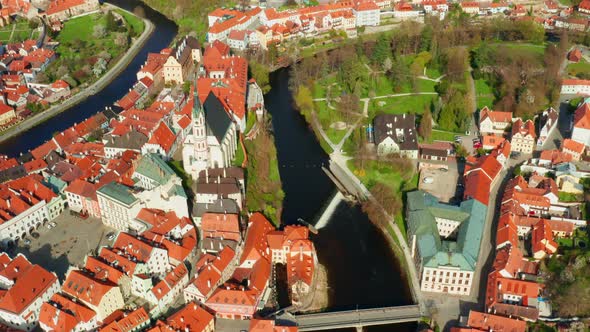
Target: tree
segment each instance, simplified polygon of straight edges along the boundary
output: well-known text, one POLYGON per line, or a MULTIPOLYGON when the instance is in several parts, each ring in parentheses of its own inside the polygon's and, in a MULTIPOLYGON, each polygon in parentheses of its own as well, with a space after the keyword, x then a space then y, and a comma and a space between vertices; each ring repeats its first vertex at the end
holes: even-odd
POLYGON ((109 32, 113 32, 118 30, 119 25, 113 13, 109 10, 106 14, 105 16, 106 26, 106 30, 109 32))
POLYGON ((191 85, 190 81, 185 81, 183 84, 183 92, 186 96, 187 95, 189 94, 191 89, 191 85))
POLYGON ((255 61, 250 61, 249 65, 250 65, 251 76, 254 78, 264 94, 268 93, 271 88, 269 76, 269 70, 266 66, 255 61))
POLYGON ((429 140, 431 136, 432 130, 432 115, 429 108, 427 107, 424 112, 420 121, 419 127, 418 130, 421 137, 426 140, 429 140))
POLYGON ((393 63, 390 57, 386 57, 384 61, 382 66, 383 70, 387 73, 388 72, 392 69, 393 65, 393 63))
POLYGON ((340 71, 340 78, 346 89, 349 93, 353 93, 358 82, 362 81, 366 75, 366 69, 360 60, 356 58, 351 58, 345 61, 340 71))
POLYGON ((114 41, 115 45, 122 47, 127 47, 128 45, 128 37, 126 33, 116 33, 115 36, 114 41))
POLYGON ((98 24, 93 27, 93 35, 94 37, 99 39, 104 38, 107 34, 107 30, 104 24, 98 24))
POLYGON ((313 97, 311 92, 309 88, 305 85, 301 85, 297 88, 297 92, 294 98, 295 104, 301 113, 305 115, 309 115, 313 109, 313 97))
POLYGON ((141 6, 137 6, 133 9, 133 13, 137 16, 141 18, 145 18, 145 11, 143 7, 141 6))
POLYGON ((272 44, 268 45, 268 50, 267 55, 268 53, 268 61, 272 64, 274 64, 276 61, 278 57, 278 49, 275 43, 270 43, 272 44))
POLYGON ((375 45, 371 59, 373 63, 379 65, 383 63, 385 59, 391 55, 390 40, 384 34, 380 34, 375 45))
POLYGON ((370 190, 373 196, 376 200, 385 210, 388 214, 392 216, 396 214, 402 208, 402 203, 399 195, 395 195, 391 187, 380 182, 377 182, 370 190))

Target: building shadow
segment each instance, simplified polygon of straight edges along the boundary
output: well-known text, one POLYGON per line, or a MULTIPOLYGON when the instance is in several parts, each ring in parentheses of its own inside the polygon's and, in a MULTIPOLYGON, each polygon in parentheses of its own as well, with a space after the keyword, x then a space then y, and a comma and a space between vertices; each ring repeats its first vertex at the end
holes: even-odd
POLYGON ((31 263, 40 265, 42 267, 51 272, 55 272, 58 277, 61 281, 65 280, 65 276, 70 266, 70 262, 65 252, 57 257, 53 256, 53 249, 50 244, 46 244, 35 250, 31 250, 31 248, 23 247, 16 248, 11 256, 14 256, 20 253, 26 256, 31 263))

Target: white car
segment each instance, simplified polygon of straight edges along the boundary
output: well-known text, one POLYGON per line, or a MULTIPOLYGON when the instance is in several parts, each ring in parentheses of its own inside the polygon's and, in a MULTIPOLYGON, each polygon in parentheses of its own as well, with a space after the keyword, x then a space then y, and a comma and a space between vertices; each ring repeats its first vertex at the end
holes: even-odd
POLYGON ((51 229, 54 227, 51 223, 50 223, 46 225, 46 228, 51 229))
POLYGON ((423 183, 428 184, 430 184, 434 182, 434 179, 431 177, 426 177, 423 179, 423 183))

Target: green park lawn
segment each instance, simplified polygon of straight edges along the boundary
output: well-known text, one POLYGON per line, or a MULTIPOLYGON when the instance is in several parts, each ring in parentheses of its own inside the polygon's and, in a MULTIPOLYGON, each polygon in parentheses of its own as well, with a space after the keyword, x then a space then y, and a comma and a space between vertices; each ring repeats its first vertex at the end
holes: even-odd
POLYGON ((492 88, 488 84, 485 79, 476 79, 475 82, 476 94, 477 104, 477 108, 480 109, 486 106, 493 108, 494 97, 492 88))
POLYGON ((436 98, 436 95, 413 95, 411 96, 389 97, 385 98, 375 99, 369 102, 369 113, 375 113, 380 112, 388 114, 401 114, 405 113, 422 114, 427 107, 430 107, 431 102, 436 98), (384 106, 379 106, 379 102, 385 102, 384 106))
POLYGON ((4 43, 17 42, 21 42, 31 38, 35 39, 39 36, 39 32, 35 29, 30 29, 28 21, 22 21, 9 25, 0 28, 0 41, 4 43))
POLYGON ((128 25, 129 24, 136 33, 140 34, 144 29, 144 24, 143 20, 138 17, 127 12, 117 9, 115 11, 123 16, 123 17, 128 25))
POLYGON ((99 13, 87 15, 71 19, 65 22, 64 27, 57 37, 57 40, 62 43, 72 41, 77 39, 84 40, 82 39, 88 40, 93 39, 93 29, 95 25, 100 24, 106 25, 106 20, 105 16, 99 13))
POLYGON ((567 69, 568 75, 583 78, 590 78, 590 63, 586 62, 583 58, 580 62, 576 63, 572 63, 568 64, 567 69))
POLYGON ((445 131, 437 130, 433 129, 431 133, 430 142, 437 141, 445 141, 454 142, 454 137, 457 135, 461 135, 461 133, 456 133, 445 131))
POLYGON ((357 169, 353 160, 348 160, 348 168, 355 174, 368 189, 372 188, 378 181, 392 188, 393 192, 400 192, 405 181, 401 173, 394 170, 387 163, 374 160, 369 160, 365 161, 365 166, 363 170, 357 169))

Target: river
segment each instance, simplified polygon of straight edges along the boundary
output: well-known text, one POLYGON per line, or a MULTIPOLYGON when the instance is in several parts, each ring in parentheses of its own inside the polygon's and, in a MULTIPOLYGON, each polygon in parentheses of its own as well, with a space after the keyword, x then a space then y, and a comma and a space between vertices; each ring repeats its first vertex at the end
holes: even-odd
MULTIPOLYGON (((328 270, 330 308, 343 309, 411 304, 411 298, 407 284, 400 270, 400 266, 382 233, 373 226, 359 207, 341 203, 330 221, 313 239, 318 252, 318 259, 328 270)), ((273 88, 265 97, 266 106, 273 118, 273 125, 285 198, 283 216, 284 223, 294 223, 299 217, 312 222, 322 210, 336 188, 320 168, 328 162, 328 157, 321 148, 313 134, 297 111, 293 109, 291 95, 288 89, 288 70, 280 70, 272 74, 271 81, 273 88)), ((176 24, 136 0, 112 0, 108 2, 132 11, 137 5, 143 6, 148 19, 154 23, 156 29, 142 49, 123 72, 114 79, 110 85, 95 95, 30 130, 0 144, 0 153, 14 156, 32 149, 46 141, 57 131, 61 131, 111 105, 125 94, 135 81, 135 74, 146 59, 148 52, 158 52, 170 44, 177 32, 176 24)), ((364 329, 366 331, 415 331, 415 323, 364 329)))
MULTIPOLYGON (((346 309, 380 306, 389 306, 411 304, 411 297, 407 283, 400 270, 400 265, 383 235, 368 219, 358 206, 351 206, 343 202, 338 207, 329 222, 312 238, 318 253, 318 259, 328 270, 330 307, 346 309)), ((295 223, 299 217, 311 221, 315 220, 325 207, 326 203, 335 191, 335 186, 320 167, 327 164, 329 158, 322 149, 303 118, 292 106, 292 97, 288 87, 289 74, 285 68, 272 74, 271 79, 272 90, 265 96, 265 104, 271 115, 277 149, 280 172, 285 198, 282 219, 285 224, 295 223)), ((415 324, 398 325, 367 329, 365 331, 415 331, 415 324)))
POLYGON ((175 24, 159 13, 135 0, 109 0, 108 2, 131 11, 138 5, 144 7, 146 18, 154 23, 155 29, 151 36, 128 66, 104 89, 73 107, 49 119, 45 122, 31 129, 0 143, 0 153, 6 154, 10 156, 17 156, 34 148, 51 138, 54 133, 66 129, 75 123, 80 122, 109 106, 126 94, 136 81, 136 73, 145 62, 149 52, 159 53, 161 49, 167 47, 176 35, 178 30, 175 24))

